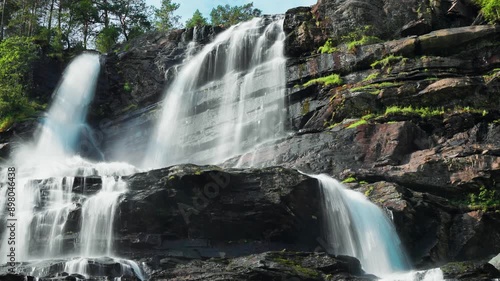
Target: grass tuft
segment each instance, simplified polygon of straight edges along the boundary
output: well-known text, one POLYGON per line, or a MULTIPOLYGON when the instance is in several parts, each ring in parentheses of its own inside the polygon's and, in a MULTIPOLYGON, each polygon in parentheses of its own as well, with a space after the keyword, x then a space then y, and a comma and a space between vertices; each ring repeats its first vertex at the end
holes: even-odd
POLYGON ((336 74, 334 74, 324 77, 313 79, 305 83, 303 86, 306 87, 313 85, 319 84, 327 86, 336 86, 341 85, 343 84, 343 80, 341 79, 340 75, 336 74))

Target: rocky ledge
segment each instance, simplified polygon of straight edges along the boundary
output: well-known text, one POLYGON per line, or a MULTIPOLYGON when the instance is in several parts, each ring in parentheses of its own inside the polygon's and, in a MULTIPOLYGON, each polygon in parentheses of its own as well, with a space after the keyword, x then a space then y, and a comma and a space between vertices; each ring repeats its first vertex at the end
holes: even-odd
MULTIPOLYGON (((355 258, 328 255, 323 243, 321 199, 317 180, 292 170, 279 167, 259 169, 223 169, 213 166, 180 165, 125 177, 129 190, 120 200, 115 227, 117 231, 114 243, 117 256, 133 260, 147 268, 146 274, 153 280, 375 280, 375 276, 366 275, 355 258)), ((413 258, 424 267, 435 266, 439 261, 481 258, 495 251, 498 227, 494 222, 497 213, 486 210, 469 211, 447 202, 438 196, 414 190, 392 182, 364 182, 360 180, 346 185, 363 193, 389 212, 413 258), (445 240, 448 247, 443 246, 445 240)), ((449 264, 441 267, 446 277, 462 280, 485 280, 500 277, 500 272, 491 264, 476 261, 449 264)), ((123 276, 124 280, 137 280, 141 275, 133 270, 125 271, 119 259, 102 258, 89 261, 93 281, 123 276)), ((65 274, 65 261, 46 261, 42 264, 28 264, 18 265, 28 274, 38 272, 45 277, 39 280, 76 280, 82 276, 65 274)), ((78 228, 81 209, 77 207, 69 216, 63 237, 65 250, 70 254, 78 245, 78 228)), ((75 178, 75 191, 79 194, 93 194, 99 190, 102 184, 98 178, 88 178, 91 188, 83 190, 79 188, 82 179, 75 178)), ((44 242, 42 236, 31 244, 33 252, 44 242)), ((0 280, 24 280, 24 276, 9 275, 0 280)))

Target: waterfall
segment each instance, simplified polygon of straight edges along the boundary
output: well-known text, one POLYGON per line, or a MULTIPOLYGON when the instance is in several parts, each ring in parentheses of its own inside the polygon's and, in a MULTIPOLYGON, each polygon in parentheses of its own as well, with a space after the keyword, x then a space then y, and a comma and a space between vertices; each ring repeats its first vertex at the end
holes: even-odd
POLYGON ((186 163, 206 164, 220 162, 231 156, 244 152, 269 139, 281 136, 284 131, 284 119, 285 67, 286 59, 283 53, 285 34, 283 30, 283 19, 256 18, 232 27, 217 36, 213 42, 207 45, 184 65, 171 85, 166 91, 162 111, 146 153, 143 167, 162 167, 173 164, 186 163))
POLYGON ((87 109, 94 96, 97 80, 100 70, 99 55, 95 54, 82 54, 72 61, 65 71, 62 78, 62 82, 58 87, 54 94, 54 99, 43 125, 42 130, 36 145, 35 155, 39 157, 47 157, 62 156, 75 153, 75 147, 80 135, 80 131, 85 128, 85 119, 87 115, 87 109))
MULTIPOLYGON (((117 207, 122 194, 127 191, 127 185, 120 177, 138 172, 137 168, 125 163, 94 163, 77 156, 77 145, 82 131, 88 130, 86 123, 87 107, 93 98, 98 76, 100 69, 99 56, 94 54, 83 54, 74 59, 65 71, 60 84, 54 93, 53 102, 36 137, 34 145, 26 144, 14 153, 13 164, 17 171, 16 217, 17 221, 16 238, 16 261, 30 263, 37 260, 47 260, 70 259, 65 266, 69 273, 86 274, 95 269, 97 265, 88 259, 107 255, 108 264, 119 264, 122 272, 113 270, 113 274, 135 276, 144 279, 141 270, 135 262, 112 257, 114 232, 113 224, 117 207), (77 194, 73 192, 76 176, 84 180, 78 184, 85 185, 86 178, 102 179, 102 189, 95 194, 77 194), (64 231, 72 211, 75 215, 81 213, 81 226, 78 237, 64 231)), ((7 234, 2 228, 3 232, 0 249, 0 263, 5 263, 8 251, 7 234)), ((7 169, 1 169, 0 174, 0 191, 5 199, 7 169)), ((44 270, 33 266, 29 271, 43 274, 44 270)), ((0 217, 4 220, 6 210, 1 208, 0 217)), ((4 199, 0 199, 0 207, 4 207, 6 203, 4 199)))
POLYGON ((104 255, 112 256, 113 230, 113 226, 118 200, 120 196, 127 190, 126 184, 120 177, 116 178, 107 176, 109 177, 102 177, 102 190, 96 195, 86 200, 82 207, 81 252, 84 257, 92 257, 104 255))
POLYGON ((380 276, 386 276, 394 273, 408 270, 410 266, 398 236, 392 223, 383 211, 371 202, 361 193, 346 189, 336 180, 326 175, 315 175, 314 177, 319 181, 323 198, 324 222, 324 237, 332 253, 339 255, 346 255, 358 258, 366 272, 380 276))

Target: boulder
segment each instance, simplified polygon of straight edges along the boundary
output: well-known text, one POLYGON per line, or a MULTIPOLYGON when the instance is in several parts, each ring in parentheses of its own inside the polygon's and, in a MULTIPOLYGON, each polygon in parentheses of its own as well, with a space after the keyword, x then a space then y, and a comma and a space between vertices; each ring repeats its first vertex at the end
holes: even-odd
POLYGON ((212 259, 204 261, 194 261, 184 264, 179 264, 174 268, 170 270, 160 271, 155 273, 151 276, 151 280, 159 281, 168 280, 283 280, 295 281, 304 280, 375 280, 375 276, 368 276, 363 273, 359 261, 353 258, 339 256, 337 257, 332 257, 322 253, 309 253, 305 252, 301 253, 284 251, 280 252, 269 252, 232 259, 212 259))
POLYGON ((500 272, 495 267, 488 263, 482 262, 458 262, 454 263, 450 263, 442 267, 441 268, 443 272, 444 278, 448 279, 459 280, 492 280, 500 277, 500 272))
POLYGON ((120 217, 117 224, 121 237, 119 251, 134 253, 134 249, 168 249, 175 248, 186 249, 182 246, 194 239, 200 242, 198 254, 204 249, 208 252, 216 242, 221 244, 221 248, 229 247, 231 243, 287 243, 294 247, 314 249, 317 245, 316 239, 319 234, 321 213, 317 181, 295 171, 282 168, 270 168, 251 170, 222 170, 216 167, 206 166, 183 165, 137 174, 127 179, 129 191, 119 206, 120 217))

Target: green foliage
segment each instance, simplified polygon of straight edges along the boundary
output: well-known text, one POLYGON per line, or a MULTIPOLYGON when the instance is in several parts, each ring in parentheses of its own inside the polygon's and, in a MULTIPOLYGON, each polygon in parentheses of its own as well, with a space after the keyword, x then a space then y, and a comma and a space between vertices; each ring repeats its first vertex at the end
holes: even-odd
POLYGON ((224 6, 220 5, 215 8, 213 8, 210 14, 212 24, 220 26, 229 26, 234 25, 240 22, 249 20, 262 14, 261 10, 253 7, 253 3, 249 3, 241 6, 232 6, 228 5, 228 4, 224 6))
POLYGON ((343 84, 343 80, 341 79, 340 75, 336 74, 334 74, 324 77, 313 79, 305 83, 303 86, 306 87, 317 84, 321 84, 326 86, 330 86, 330 85, 334 86, 341 85, 343 84))
POLYGON ((366 82, 367 81, 371 81, 377 78, 379 77, 377 76, 381 75, 377 72, 373 73, 369 75, 364 79, 362 80, 366 82))
POLYGON ((437 77, 429 77, 425 79, 425 81, 429 81, 432 82, 437 81, 440 79, 437 77))
POLYGON ((391 65, 396 62, 408 60, 402 56, 398 56, 390 55, 380 60, 376 61, 371 64, 371 67, 375 69, 376 68, 384 68, 387 66, 391 65))
POLYGON ((343 183, 352 183, 357 182, 357 180, 354 176, 350 176, 348 177, 341 182, 343 183))
POLYGON ((483 117, 487 115, 489 111, 482 109, 467 107, 457 107, 452 110, 455 112, 466 113, 481 114, 483 117))
POLYGON ((380 38, 373 36, 369 36, 363 35, 360 39, 353 41, 347 43, 347 47, 350 52, 355 51, 357 47, 367 45, 379 43, 383 42, 380 38))
POLYGON ((33 42, 31 38, 21 37, 11 37, 0 42, 0 131, 4 130, 14 122, 32 116, 36 110, 42 108, 38 104, 29 101, 26 93, 27 91, 26 85, 29 79, 29 74, 32 62, 37 58, 38 48, 33 42))
POLYGON ((371 94, 375 95, 379 94, 380 90, 383 88, 396 87, 401 85, 401 83, 391 82, 383 82, 381 83, 371 84, 363 86, 355 87, 350 89, 351 92, 366 91, 370 93, 371 94))
POLYGON ((132 90, 132 88, 129 82, 126 82, 124 85, 124 91, 128 93, 130 93, 132 90))
POLYGON ((290 260, 289 260, 282 258, 277 257, 273 259, 276 262, 291 268, 296 272, 301 275, 311 277, 317 277, 320 275, 315 270, 304 267, 297 262, 290 260))
POLYGON ((0 118, 0 132, 2 132, 8 129, 14 122, 14 118, 11 116, 9 115, 3 118, 0 118))
POLYGON ((120 33, 117 27, 111 25, 107 27, 103 28, 97 37, 96 42, 96 49, 102 53, 107 53, 111 51, 113 46, 115 45, 117 41, 120 34, 120 33))
POLYGON ((111 13, 118 19, 119 29, 126 40, 136 37, 141 34, 148 30, 153 26, 149 18, 155 11, 151 10, 146 4, 145 0, 113 0, 113 5, 111 5, 110 13, 111 13))
POLYGON ((335 47, 333 43, 332 39, 328 39, 323 46, 319 47, 318 52, 323 53, 321 54, 326 53, 330 54, 339 50, 335 47))
POLYGON ((62 58, 62 54, 64 49, 63 36, 62 32, 58 27, 54 32, 54 37, 50 42, 51 47, 53 52, 52 53, 53 57, 54 55, 59 57, 62 58))
POLYGON ((490 207, 493 207, 500 206, 500 193, 499 193, 495 190, 489 189, 484 186, 481 186, 479 192, 480 193, 470 193, 468 197, 469 201, 469 205, 473 207, 480 207, 484 210, 485 210, 490 207))
POLYGON ((160 9, 155 10, 156 21, 156 25, 159 30, 167 31, 178 25, 180 17, 173 14, 180 6, 180 4, 174 3, 170 0, 162 0, 160 9))
POLYGON ((368 197, 372 194, 374 190, 374 185, 373 187, 372 185, 368 187, 364 194, 367 198, 368 197))
POLYGON ((484 79, 487 83, 494 79, 494 77, 496 77, 500 71, 500 68, 497 68, 495 69, 489 74, 483 76, 484 79))
POLYGON ((386 108, 385 115, 393 115, 397 114, 406 115, 417 115, 423 118, 425 118, 442 115, 444 114, 444 110, 443 109, 419 108, 414 108, 411 106, 403 107, 395 106, 391 106, 386 108))
POLYGON ((360 46, 378 43, 382 43, 382 40, 377 37, 369 35, 372 31, 372 27, 370 26, 365 26, 360 28, 359 28, 352 32, 348 34, 341 37, 341 41, 347 43, 347 47, 350 52, 354 52, 356 48, 360 46))
POLYGON ((201 12, 197 9, 191 18, 187 20, 186 24, 186 28, 193 28, 197 26, 203 26, 208 25, 208 20, 204 17, 203 16, 201 12))
POLYGON ((75 19, 82 27, 83 46, 86 50, 87 46, 88 38, 89 38, 93 24, 98 21, 99 17, 98 9, 91 0, 81 0, 79 1, 75 1, 72 5, 72 10, 71 12, 75 19))
POLYGON ((361 119, 351 124, 347 127, 348 129, 355 128, 361 125, 367 124, 368 122, 368 120, 372 119, 376 116, 373 114, 368 114, 362 117, 361 118, 361 119))
POLYGON ((350 129, 355 128, 361 125, 363 125, 368 123, 367 120, 361 119, 353 123, 346 128, 350 129))
POLYGON ((481 7, 481 11, 484 16, 488 21, 492 22, 496 22, 500 21, 500 0, 475 0, 473 1, 481 7))

